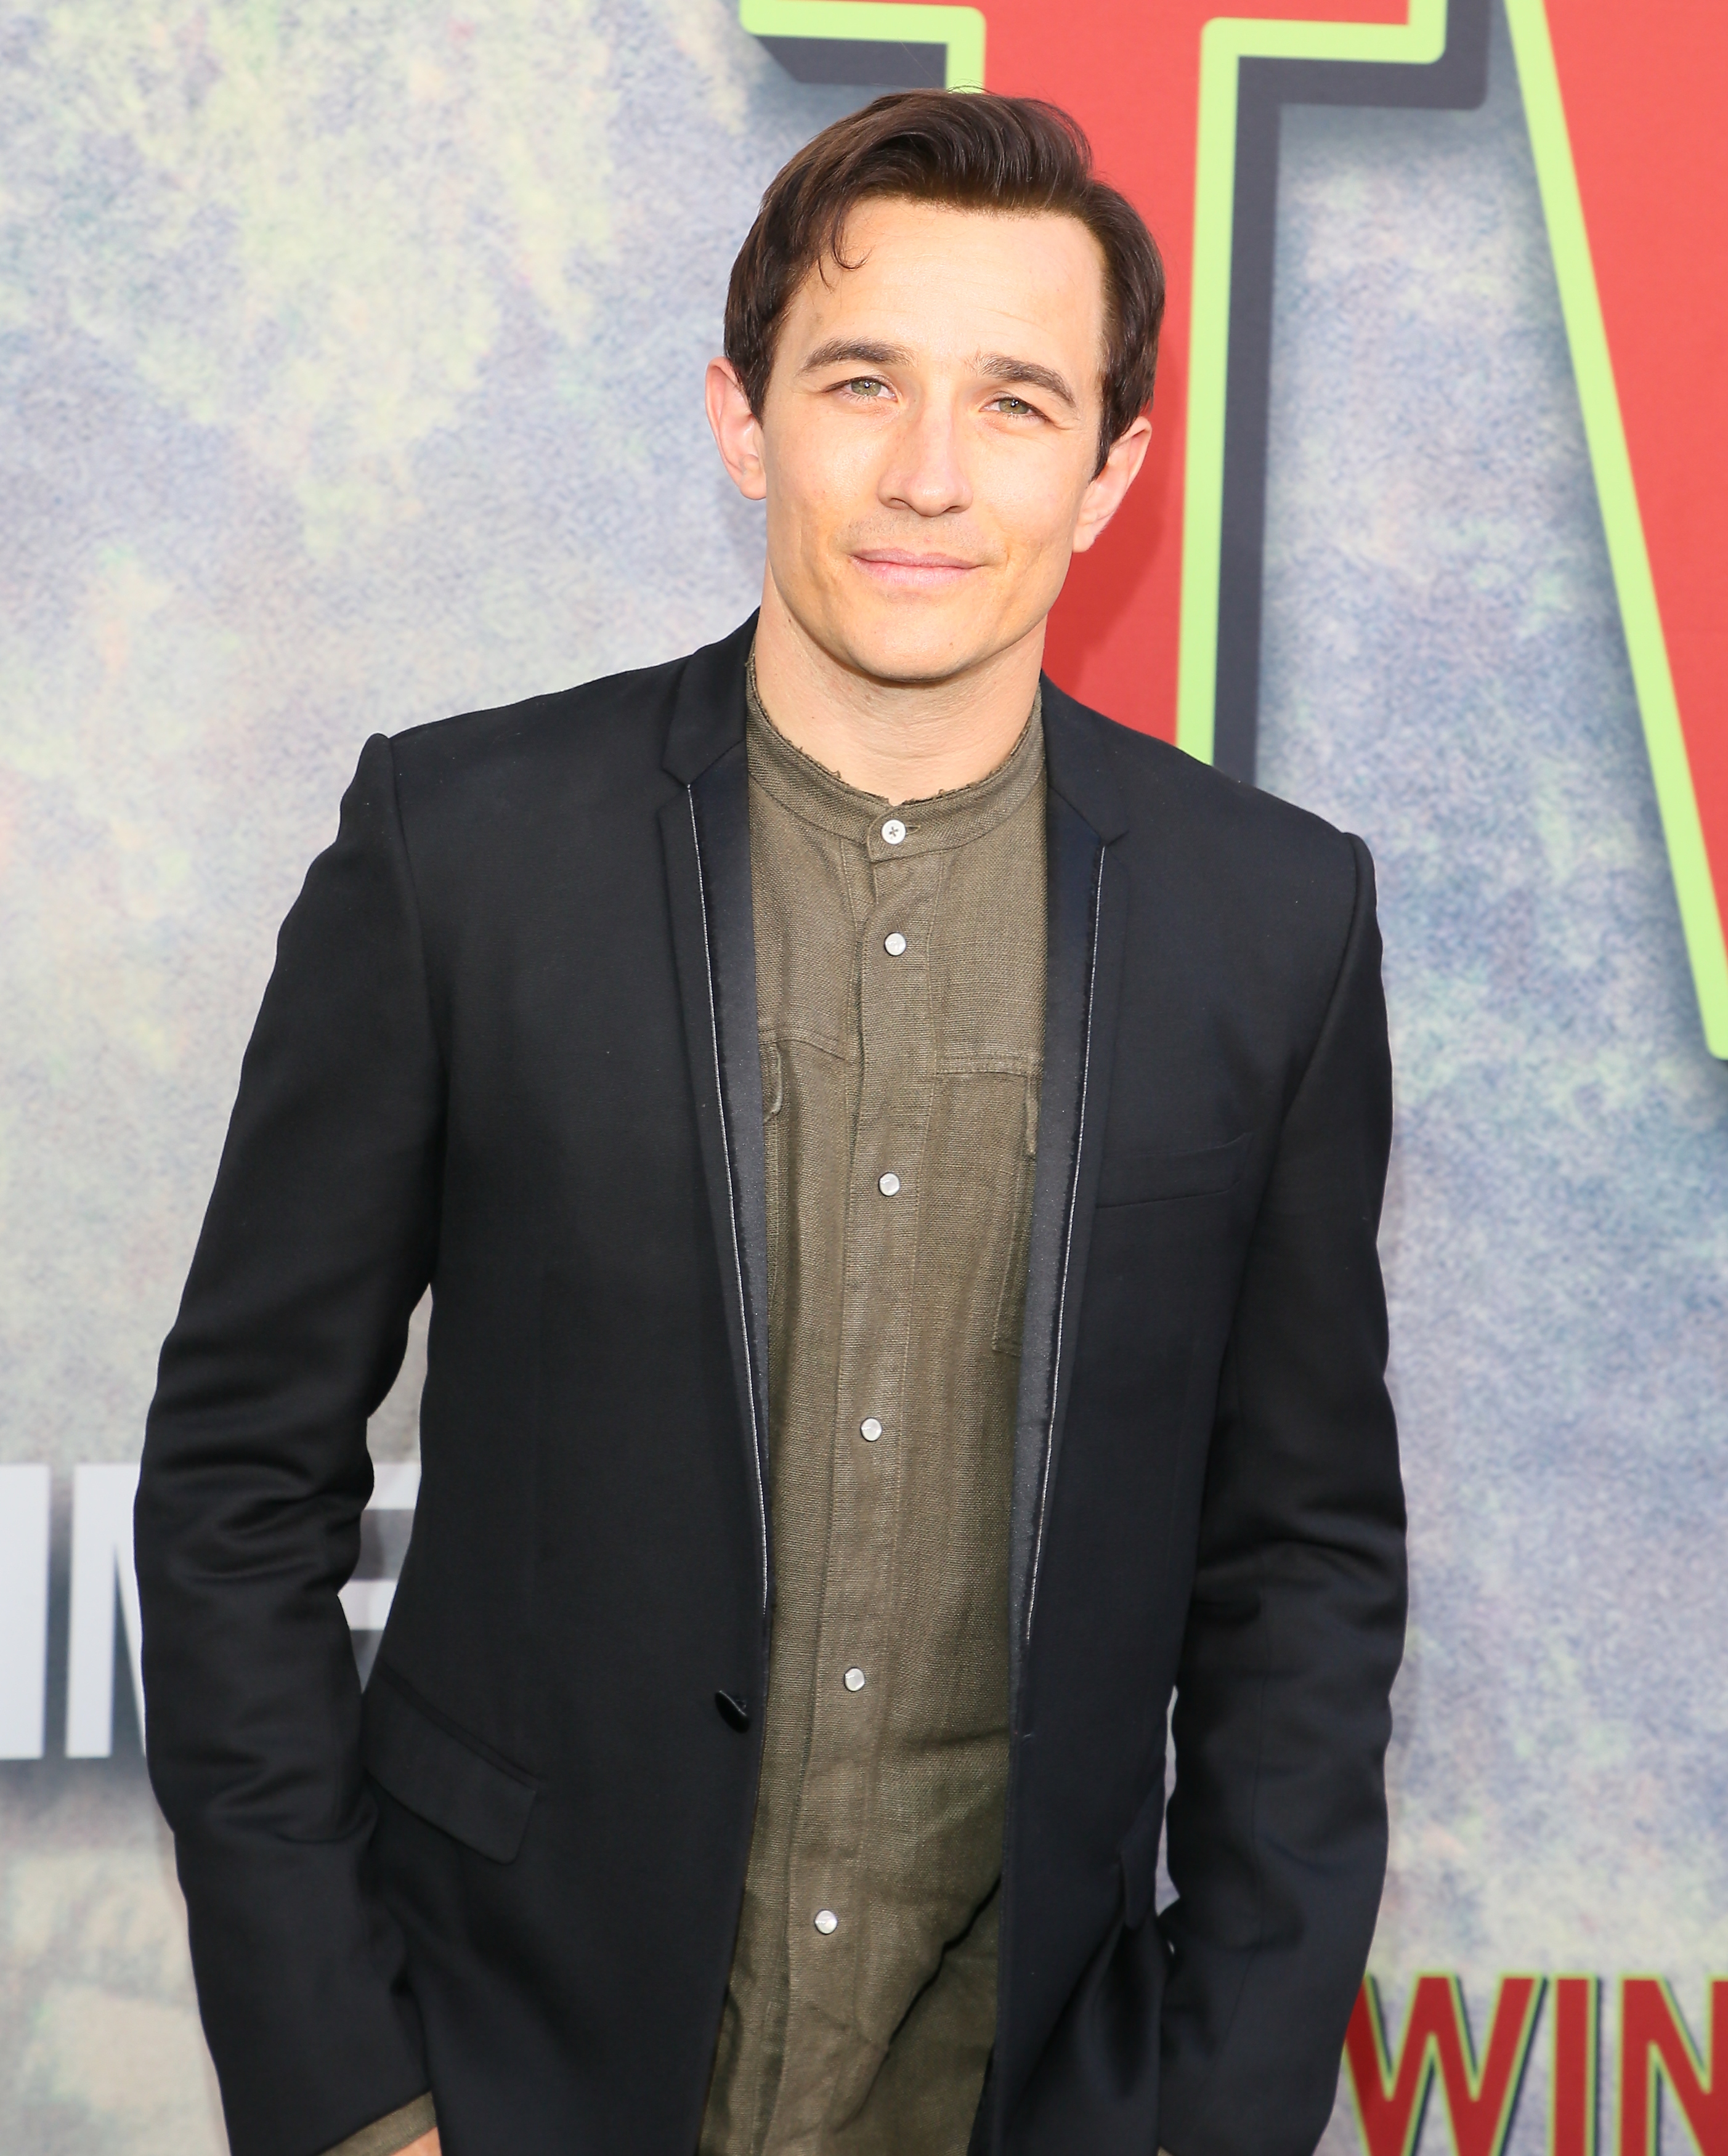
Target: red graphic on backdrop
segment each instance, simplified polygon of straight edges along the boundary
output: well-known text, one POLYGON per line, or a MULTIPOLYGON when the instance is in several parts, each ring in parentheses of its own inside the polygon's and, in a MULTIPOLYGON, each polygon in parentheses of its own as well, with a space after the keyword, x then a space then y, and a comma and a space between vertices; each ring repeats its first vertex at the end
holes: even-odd
MULTIPOLYGON (((1388 2043, 1377 1987, 1371 1977, 1359 1994, 1345 2040, 1345 2067, 1368 2156, 1413 2156, 1432 2094, 1437 2083, 1456 2156, 1501 2156, 1510 2137, 1544 1994, 1551 1999, 1552 2043, 1547 2138, 1550 2156, 1595 2156, 1598 2146, 1600 1982, 1592 1976, 1503 1977, 1479 2066, 1471 2037, 1462 1984, 1454 1974, 1426 1974, 1412 1986, 1401 2040, 1395 2051, 1388 2043)), ((1618 2106, 1615 2156, 1658 2156, 1664 2108, 1688 2131, 1699 2156, 1728 2156, 1728 1979, 1707 1985, 1708 2048, 1701 2054, 1669 1984, 1657 1977, 1628 1976, 1618 1985, 1618 2106)))
POLYGON ((1501 2156, 1512 2122, 1541 1991, 1541 1979, 1526 1975, 1504 1978, 1479 2069, 1473 2056, 1461 1985, 1455 1976, 1432 1974, 1417 1979, 1403 2041, 1395 2065, 1388 2056, 1376 1990, 1371 1979, 1361 1989, 1350 2024, 1345 2048, 1368 2156, 1411 2156, 1435 2073, 1440 2079, 1458 2156, 1501 2156))
POLYGON ((1728 912, 1728 397, 1722 357, 1728 346, 1728 289, 1720 267, 1728 258, 1728 131, 1722 123, 1723 85, 1728 82, 1728 12, 1689 0, 1548 0, 1548 18, 1598 291, 1692 776, 1718 897, 1728 912))
POLYGON ((1665 2083, 1702 2156, 1728 2156, 1728 1980, 1711 1984, 1710 2041, 1707 2062, 1700 2057, 1667 1984, 1654 1978, 1627 1978, 1622 1987, 1618 2156, 1657 2156, 1660 2085, 1665 2083))

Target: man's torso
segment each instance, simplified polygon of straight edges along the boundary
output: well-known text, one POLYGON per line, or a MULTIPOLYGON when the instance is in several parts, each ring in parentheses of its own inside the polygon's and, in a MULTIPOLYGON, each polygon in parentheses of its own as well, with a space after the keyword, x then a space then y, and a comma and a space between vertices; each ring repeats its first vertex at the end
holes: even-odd
POLYGON ((789 2151, 944 2156, 965 2146, 995 2028, 997 1883, 1008 1752, 1007 1550, 1014 1415, 1042 1048, 1045 920, 1043 736, 1036 710, 1009 760, 977 784, 892 813, 800 754, 753 701, 748 736, 751 870, 764 1106, 769 1290, 770 1480, 775 1603, 763 1769, 744 1899, 702 2144, 706 2156, 789 2151))

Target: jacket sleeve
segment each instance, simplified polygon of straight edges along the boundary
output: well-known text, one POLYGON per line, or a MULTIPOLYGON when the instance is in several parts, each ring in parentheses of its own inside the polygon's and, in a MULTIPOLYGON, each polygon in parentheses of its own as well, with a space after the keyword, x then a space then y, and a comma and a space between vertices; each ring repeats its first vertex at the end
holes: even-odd
POLYGON ((365 1423, 400 1368, 409 1316, 433 1270, 445 1091, 388 742, 375 737, 363 751, 333 845, 316 861, 281 931, 211 1199, 148 1419, 135 1519, 150 1776, 174 1835, 202 2017, 219 2078, 234 2156, 312 2156, 425 2092, 429 2081, 399 1936, 368 1876, 374 1810, 360 1772, 360 1686, 338 1593, 357 1561, 360 1514, 373 1486, 365 1423))
POLYGON ((1252 1241, 1224 1366, 1202 1504, 1196 1578, 1186 1627, 1174 1718, 1176 1782, 1169 1814, 1169 1866, 1178 1897, 1160 1918, 1171 1954, 1163 2014, 1160 2141, 1177 2156, 1307 2156, 1328 2123, 1348 2017, 1365 1965, 1383 1882, 1387 1835, 1383 1767, 1406 1613, 1405 1518, 1394 1417, 1384 1382, 1387 1320, 1376 1242, 1391 1137, 1391 1075, 1371 857, 1355 839, 1355 896, 1329 1004, 1285 1118, 1252 1241))

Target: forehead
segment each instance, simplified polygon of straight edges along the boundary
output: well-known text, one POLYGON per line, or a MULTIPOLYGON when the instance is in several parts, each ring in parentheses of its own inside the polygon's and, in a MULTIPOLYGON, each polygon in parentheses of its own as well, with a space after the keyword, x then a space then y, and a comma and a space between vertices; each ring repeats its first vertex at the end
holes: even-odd
POLYGON ((795 368, 814 346, 847 334, 892 343, 933 361, 1004 352, 1051 365, 1094 387, 1103 354, 1105 303, 1103 254, 1092 233, 1075 218, 1052 213, 1007 213, 887 198, 864 201, 849 216, 841 241, 844 267, 828 256, 806 275, 788 309, 777 360, 795 368))

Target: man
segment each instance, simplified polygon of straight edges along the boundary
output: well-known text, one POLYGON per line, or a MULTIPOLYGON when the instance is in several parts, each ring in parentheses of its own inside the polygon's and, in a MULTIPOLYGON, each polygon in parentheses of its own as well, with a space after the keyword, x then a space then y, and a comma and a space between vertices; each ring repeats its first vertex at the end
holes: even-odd
POLYGON ((1061 115, 1026 101, 919 93, 882 100, 813 141, 774 182, 736 266, 707 409, 728 472, 768 512, 762 610, 726 642, 662 668, 368 744, 342 820, 287 921, 149 1429, 137 1510, 152 1774, 176 1837, 201 2002, 237 2156, 604 2151, 604 2156, 1285 2156, 1322 2131, 1382 1881, 1387 1696, 1402 1639, 1402 1519, 1374 1236, 1389 1138, 1389 1080, 1370 863, 1362 844, 1079 707, 1039 674, 1045 620, 1073 553, 1103 532, 1143 456, 1163 285, 1155 248, 1061 115), (339 1606, 371 1481, 363 1432, 431 1283, 419 1509, 389 1624, 363 1702, 339 1606), (1174 1686, 1170 1907, 1154 1907, 1174 1686))

